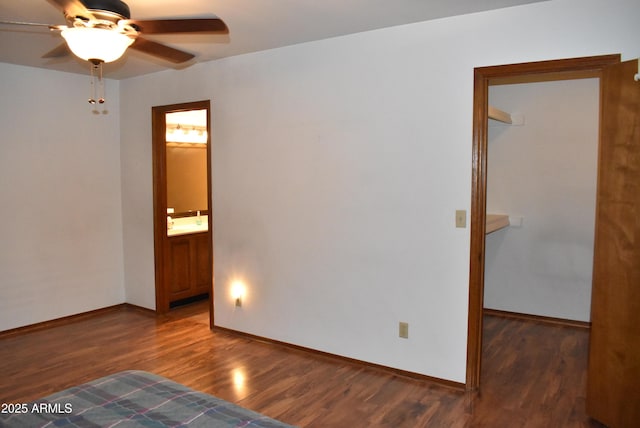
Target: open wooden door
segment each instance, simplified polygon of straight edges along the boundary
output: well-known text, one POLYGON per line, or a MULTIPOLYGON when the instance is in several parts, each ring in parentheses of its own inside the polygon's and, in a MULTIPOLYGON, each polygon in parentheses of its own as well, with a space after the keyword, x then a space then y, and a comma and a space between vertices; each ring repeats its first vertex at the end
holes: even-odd
POLYGON ((595 419, 613 428, 624 427, 637 427, 640 422, 640 83, 633 79, 638 71, 638 59, 606 67, 601 78, 601 108, 599 169, 597 199, 592 302, 592 322, 590 343, 587 396, 587 413, 595 419))

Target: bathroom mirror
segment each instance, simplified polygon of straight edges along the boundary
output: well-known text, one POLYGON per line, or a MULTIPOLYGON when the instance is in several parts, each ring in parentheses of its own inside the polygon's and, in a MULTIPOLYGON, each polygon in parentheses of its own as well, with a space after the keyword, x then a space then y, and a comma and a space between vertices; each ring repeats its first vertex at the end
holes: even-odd
POLYGON ((203 214, 208 213, 207 152, 207 110, 201 109, 166 113, 166 168, 167 190, 167 208, 172 211, 171 216, 178 217, 194 215, 199 211, 203 214))

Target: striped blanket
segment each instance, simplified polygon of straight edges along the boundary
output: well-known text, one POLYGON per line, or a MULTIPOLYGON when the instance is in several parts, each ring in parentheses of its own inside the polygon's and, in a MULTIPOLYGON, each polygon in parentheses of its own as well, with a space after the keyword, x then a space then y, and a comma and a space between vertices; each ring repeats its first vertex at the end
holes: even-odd
POLYGON ((185 427, 241 427, 282 428, 291 426, 217 398, 191 389, 157 375, 141 371, 124 371, 65 390, 30 403, 5 405, 6 409, 0 414, 0 427, 20 428, 53 427, 185 427))

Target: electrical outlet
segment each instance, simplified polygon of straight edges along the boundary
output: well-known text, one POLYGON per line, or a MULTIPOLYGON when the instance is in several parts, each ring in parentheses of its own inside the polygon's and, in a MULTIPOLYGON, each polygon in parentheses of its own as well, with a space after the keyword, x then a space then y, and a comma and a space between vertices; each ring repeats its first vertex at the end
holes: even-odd
POLYGON ((399 337, 402 338, 408 338, 409 332, 409 324, 406 322, 399 322, 399 337))
POLYGON ((456 227, 459 228, 466 228, 466 210, 456 210, 456 218, 455 216, 456 222, 456 227))

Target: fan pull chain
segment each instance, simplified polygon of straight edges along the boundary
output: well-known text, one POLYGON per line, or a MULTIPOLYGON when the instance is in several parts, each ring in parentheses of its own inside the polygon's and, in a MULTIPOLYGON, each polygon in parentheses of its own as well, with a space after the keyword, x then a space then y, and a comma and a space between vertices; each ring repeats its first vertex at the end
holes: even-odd
POLYGON ((103 76, 103 71, 102 62, 100 62, 98 66, 99 72, 98 80, 99 86, 98 92, 99 94, 98 103, 100 104, 104 104, 105 102, 105 86, 103 76))
POLYGON ((95 96, 96 96, 95 81, 94 69, 96 68, 96 65, 91 64, 90 75, 90 93, 88 101, 91 105, 96 103, 95 96))
POLYGON ((102 62, 94 64, 92 63, 90 71, 90 95, 88 101, 91 104, 96 104, 96 102, 100 104, 104 104, 106 100, 105 97, 105 86, 103 77, 103 73, 102 62))

